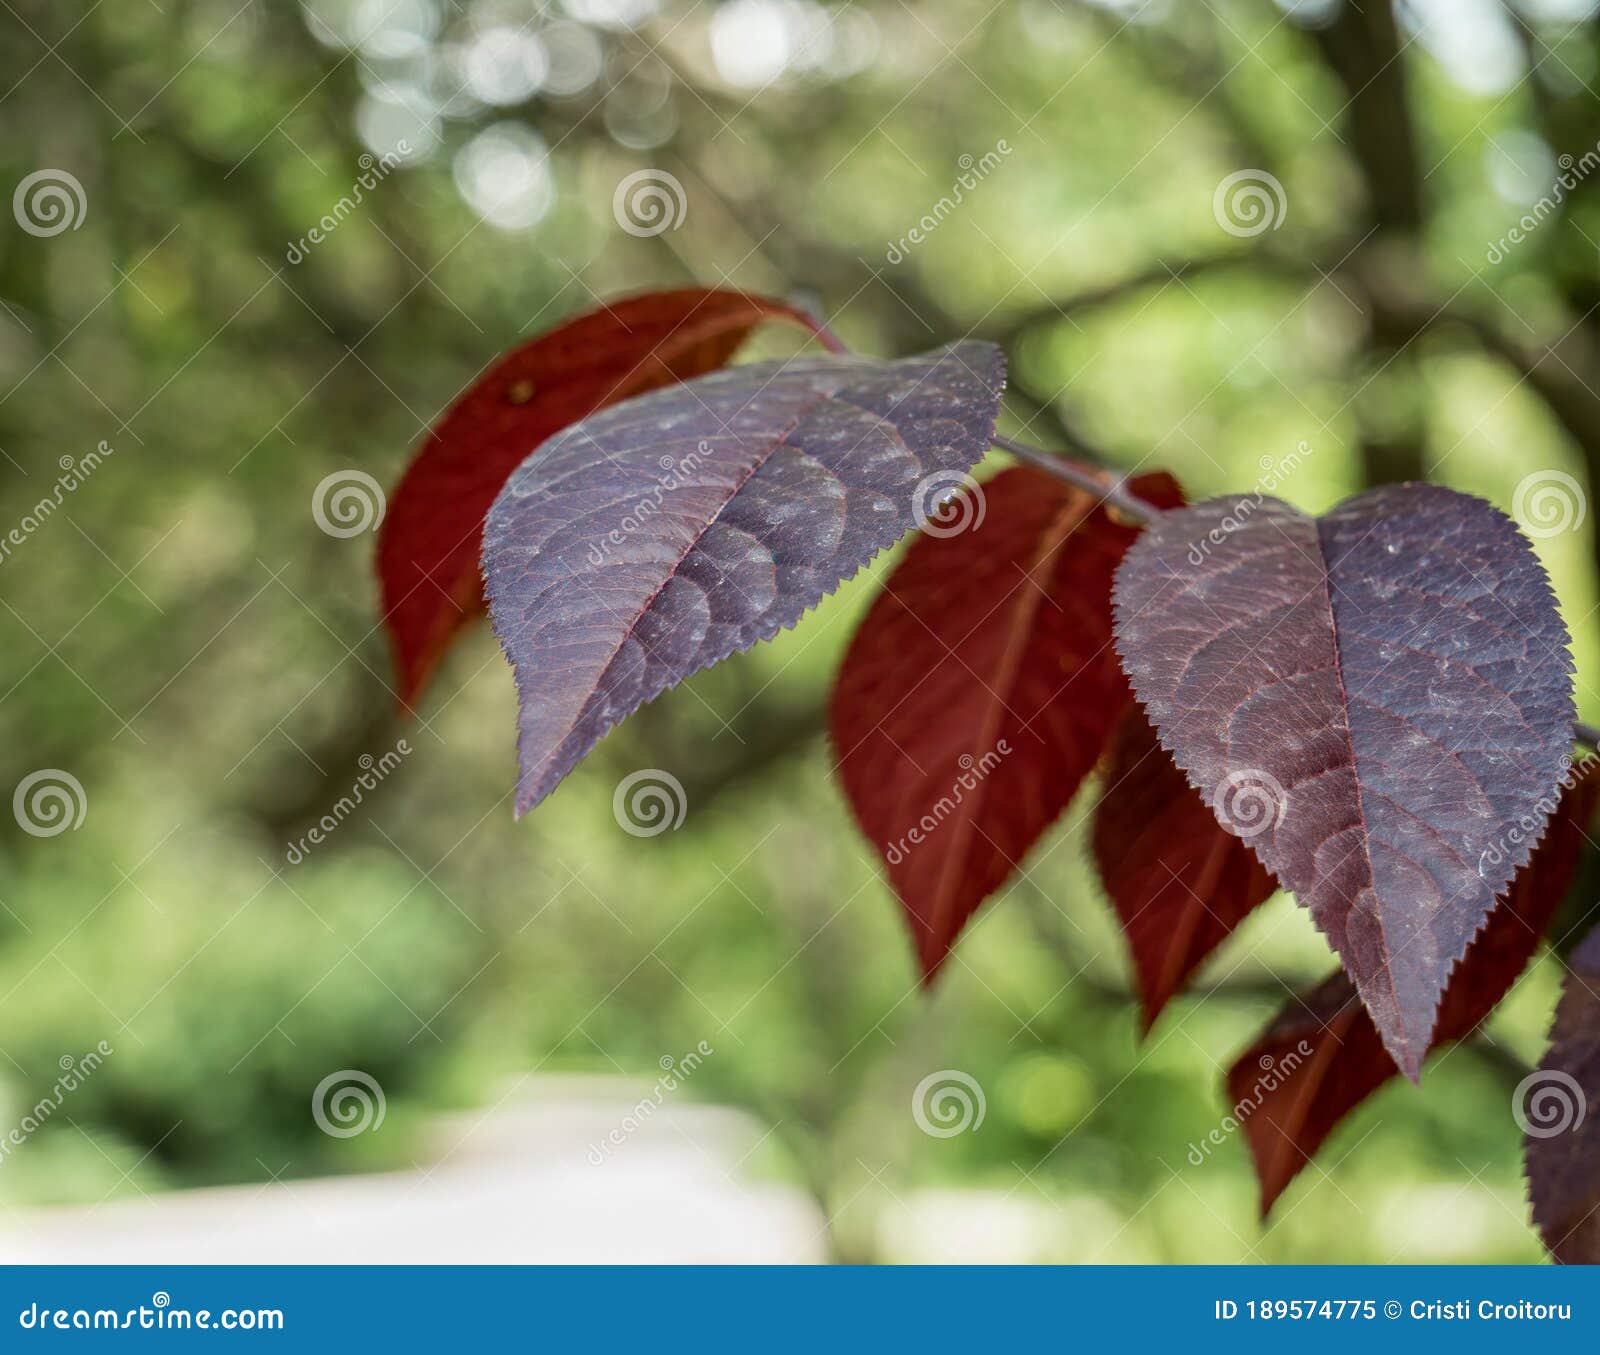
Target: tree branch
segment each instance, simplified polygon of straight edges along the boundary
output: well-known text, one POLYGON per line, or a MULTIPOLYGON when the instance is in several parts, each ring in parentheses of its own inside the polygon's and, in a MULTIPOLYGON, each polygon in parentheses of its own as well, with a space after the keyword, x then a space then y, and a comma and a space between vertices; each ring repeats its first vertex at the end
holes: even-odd
MULTIPOLYGON (((1361 172, 1370 198, 1370 224, 1378 249, 1387 249, 1393 241, 1412 254, 1424 224, 1425 201, 1407 87, 1406 66, 1391 0, 1368 0, 1340 5, 1331 23, 1311 30, 1313 44, 1346 93, 1344 141, 1361 172)), ((1424 478, 1422 433, 1414 418, 1404 416, 1405 426, 1394 430, 1385 419, 1363 419, 1362 456, 1368 484, 1424 478)), ((1411 366, 1404 331, 1390 328, 1388 311, 1374 305, 1367 349, 1370 367, 1380 373, 1399 361, 1401 371, 1411 366)))
POLYGON ((1006 437, 995 435, 992 442, 1018 459, 1082 489, 1141 523, 1150 523, 1160 510, 1131 492, 1121 477, 1107 470, 1087 465, 1006 437))

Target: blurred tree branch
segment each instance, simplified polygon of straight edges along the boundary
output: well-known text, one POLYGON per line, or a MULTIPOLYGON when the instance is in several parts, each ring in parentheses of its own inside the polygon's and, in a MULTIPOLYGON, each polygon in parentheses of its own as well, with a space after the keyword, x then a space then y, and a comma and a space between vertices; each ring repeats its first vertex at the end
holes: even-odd
MULTIPOLYGON (((1394 242, 1416 258, 1424 221, 1424 194, 1408 95, 1406 62, 1391 0, 1339 4, 1330 23, 1311 29, 1312 43, 1346 95, 1344 142, 1360 170, 1369 196, 1370 247, 1384 249, 1394 242)), ((1362 409, 1384 399, 1395 377, 1405 380, 1407 390, 1415 389, 1417 374, 1405 331, 1381 305, 1372 304, 1363 399, 1356 403, 1362 427, 1361 454, 1367 484, 1426 478, 1420 411, 1408 408, 1373 414, 1362 409)))

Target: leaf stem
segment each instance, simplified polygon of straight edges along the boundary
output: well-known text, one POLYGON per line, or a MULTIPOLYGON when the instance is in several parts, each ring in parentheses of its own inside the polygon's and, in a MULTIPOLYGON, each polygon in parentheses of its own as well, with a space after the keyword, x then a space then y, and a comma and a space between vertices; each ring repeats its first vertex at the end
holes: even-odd
POLYGON ((1142 524, 1153 522, 1162 510, 1131 492, 1122 477, 1106 469, 996 434, 992 439, 994 444, 1024 462, 1094 495, 1142 524))
POLYGON ((826 323, 810 313, 806 312, 811 325, 814 337, 829 353, 839 356, 849 356, 851 351, 826 323))
MULTIPOLYGON (((1103 467, 995 434, 991 442, 1021 461, 1099 497, 1101 502, 1109 504, 1142 524, 1151 523, 1164 510, 1132 493, 1121 476, 1103 467)), ((1600 751, 1600 728, 1581 721, 1575 721, 1572 730, 1575 743, 1600 751)))

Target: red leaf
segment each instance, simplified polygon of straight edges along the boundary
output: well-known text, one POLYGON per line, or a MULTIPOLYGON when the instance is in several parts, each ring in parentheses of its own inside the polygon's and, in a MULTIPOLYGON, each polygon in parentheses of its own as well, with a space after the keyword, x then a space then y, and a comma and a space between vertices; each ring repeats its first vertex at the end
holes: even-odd
POLYGON ((1536 1227, 1555 1261, 1565 1264, 1600 1264, 1600 927, 1593 928, 1569 957, 1569 969, 1553 1023, 1550 1048, 1539 1069, 1517 1087, 1512 1111, 1525 1131, 1525 1162, 1536 1227))
MULTIPOLYGON (((1251 1107, 1242 1118, 1260 1180, 1262 1216, 1345 1116, 1398 1071, 1347 976, 1337 971, 1312 992, 1291 1002, 1230 1070, 1227 1087, 1232 1105, 1251 1107)), ((1545 836, 1449 979, 1430 1049, 1465 1037, 1489 1014, 1526 967, 1575 874, 1590 818, 1600 797, 1600 771, 1592 768, 1562 796, 1545 836)))
POLYGON ((1092 846, 1102 882, 1118 913, 1131 953, 1147 1030, 1206 957, 1278 886, 1242 839, 1222 830, 1210 808, 1159 744, 1154 730, 1137 706, 1125 712, 1114 734, 1105 773, 1105 786, 1094 819, 1092 846))
POLYGON ((482 555, 492 622, 515 671, 519 701, 519 815, 537 804, 614 724, 685 677, 775 635, 914 527, 925 489, 959 480, 990 448, 1004 383, 1004 355, 991 343, 967 341, 894 362, 858 357, 804 358, 746 365, 698 378, 599 412, 557 435, 517 469, 489 512, 482 555))
MULTIPOLYGON (((1030 467, 1007 470, 981 486, 964 510, 976 524, 954 535, 926 534, 915 540, 863 620, 846 654, 830 704, 830 729, 844 790, 862 830, 887 861, 889 877, 904 906, 925 981, 931 980, 978 904, 1005 882, 1098 760, 1109 731, 1130 697, 1110 642, 1112 573, 1137 530, 1114 521, 1092 497, 1030 467)), ((1160 504, 1181 502, 1176 485, 1165 475, 1134 481, 1135 491, 1160 504)))
POLYGON ((1387 1047, 1409 1077, 1418 1076, 1448 977, 1539 834, 1509 835, 1521 821, 1541 826, 1569 757, 1573 708, 1568 638, 1542 567, 1511 520, 1487 503, 1438 486, 1411 484, 1373 489, 1314 519, 1275 499, 1216 501, 1161 515, 1129 553, 1117 577, 1117 638, 1134 688, 1167 746, 1229 830, 1247 838, 1262 862, 1309 910, 1351 976, 1387 1047))
POLYGON ((634 296, 580 315, 507 353, 464 392, 438 422, 394 491, 378 539, 378 565, 385 621, 394 647, 401 704, 413 705, 456 632, 483 609, 483 584, 479 563, 484 521, 496 496, 517 465, 553 434, 608 404, 713 370, 727 362, 752 329, 765 320, 785 320, 812 331, 832 349, 837 343, 806 314, 782 302, 726 290, 689 288, 634 296))

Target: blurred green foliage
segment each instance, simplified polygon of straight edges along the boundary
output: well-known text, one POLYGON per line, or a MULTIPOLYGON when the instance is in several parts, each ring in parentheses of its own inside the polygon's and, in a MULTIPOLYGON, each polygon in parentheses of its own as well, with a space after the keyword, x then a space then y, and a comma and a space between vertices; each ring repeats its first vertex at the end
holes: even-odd
MULTIPOLYGON (((640 1073, 704 1040, 716 1050, 685 1094, 746 1106, 775 1128, 760 1161, 824 1203, 841 1257, 923 1255, 904 1204, 949 1190, 959 1236, 1027 1228, 1041 1260, 1532 1260, 1506 1067, 1539 1054, 1557 980, 1542 960, 1480 1042, 1435 1061, 1421 1090, 1391 1085, 1350 1121, 1263 1226, 1238 1135, 1197 1168, 1186 1154, 1222 1117, 1221 1071, 1291 990, 1328 970, 1327 948, 1286 898, 1260 912, 1141 1044, 1118 937, 1083 852, 1086 795, 973 925, 935 993, 920 994, 894 902, 831 784, 820 713, 831 673, 874 585, 860 579, 775 643, 700 677, 630 720, 527 822, 511 821, 513 686, 486 626, 466 635, 409 728, 395 718, 370 560, 372 540, 317 531, 310 501, 325 475, 354 467, 391 486, 429 421, 496 353, 604 296, 693 279, 807 298, 862 350, 909 352, 973 330, 1008 344, 1016 425, 1046 443, 1077 435, 1120 465, 1171 468, 1195 495, 1251 488, 1266 462, 1311 449, 1281 494, 1315 510, 1395 468, 1511 503, 1524 475, 1559 468, 1587 486, 1600 455, 1584 428, 1600 200, 1583 185, 1498 266, 1484 253, 1595 140, 1600 44, 1588 4, 1419 4, 1401 28, 1401 173, 1349 130, 1362 105, 1339 71, 1342 5, 1220 0, 1203 5, 963 0, 823 6, 804 0, 472 0, 175 0, 74 8, 27 0, 0 16, 0 187, 53 167, 82 184, 82 220, 56 235, 0 229, 0 527, 51 494, 62 458, 112 452, 0 565, 0 755, 8 788, 38 768, 66 769, 86 788, 84 824, 55 838, 5 830, 0 878, 0 1126, 50 1091, 62 1059, 107 1040, 116 1052, 0 1170, 0 1201, 85 1201, 193 1184, 408 1165, 430 1109, 490 1102, 506 1077, 571 1069, 640 1073), (386 1133, 330 1139, 307 1113, 313 1087, 333 1069, 365 1069, 388 1094, 386 1133), (988 1100, 982 1130, 942 1140, 917 1131, 908 1098, 927 1073, 953 1067, 976 1077, 988 1100), (639 767, 670 769, 689 794, 683 829, 643 841, 618 829, 610 796, 639 767), (644 237, 620 229, 612 195, 641 166, 673 174, 688 209, 676 229, 644 237), (1259 237, 1219 229, 1213 191, 1241 166, 1272 173, 1288 210, 1259 237), (414 749, 356 816, 294 866, 284 851, 401 737, 414 749), (1000 141, 1013 151, 897 265, 886 251, 1000 141), (398 142, 410 149, 319 244, 290 250, 398 142), (1579 390, 1539 354, 1558 340, 1579 390), (1406 170, 1426 210, 1408 218, 1406 170)), ((1597 716, 1592 523, 1538 540, 1574 630, 1582 711, 1597 716)), ((751 351, 792 352, 791 337, 767 335, 751 351)))

